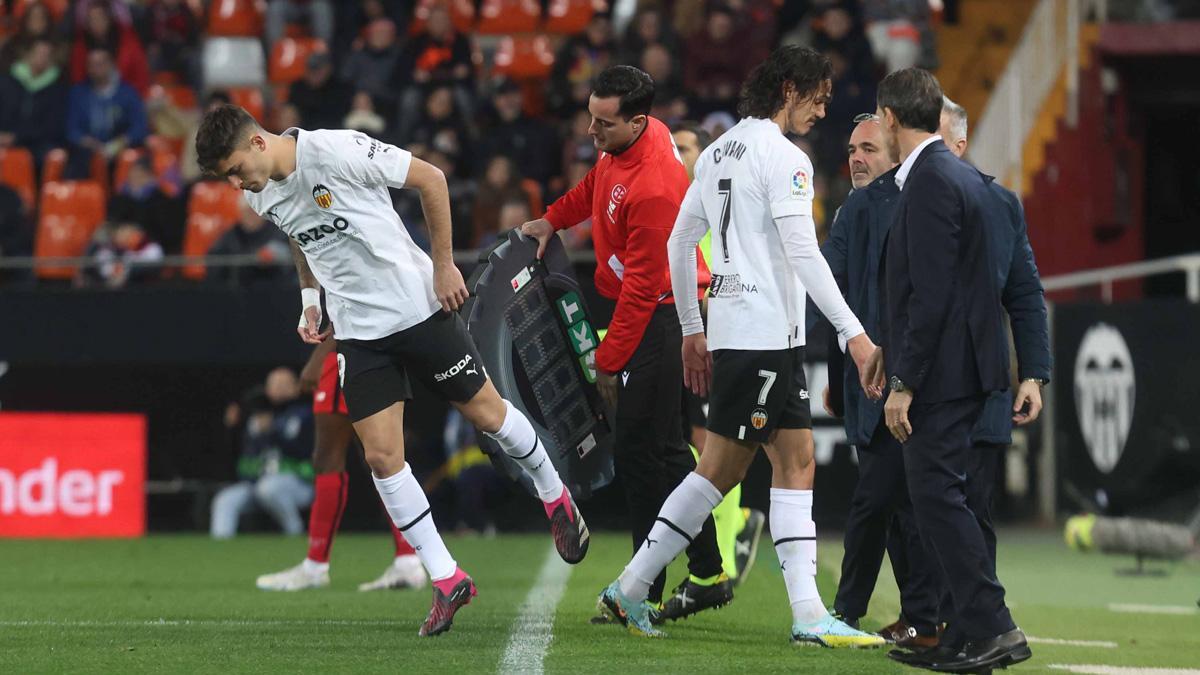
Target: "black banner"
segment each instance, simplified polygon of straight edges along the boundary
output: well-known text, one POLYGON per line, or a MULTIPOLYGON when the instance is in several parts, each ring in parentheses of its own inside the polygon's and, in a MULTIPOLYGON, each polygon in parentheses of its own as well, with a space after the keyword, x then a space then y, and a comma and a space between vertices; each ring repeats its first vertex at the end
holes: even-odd
POLYGON ((1093 510, 1117 515, 1148 510, 1167 499, 1200 488, 1200 360, 1197 356, 1197 338, 1200 334, 1200 306, 1180 300, 1151 300, 1114 305, 1080 304, 1057 306, 1054 312, 1056 442, 1060 508, 1070 511, 1093 510))

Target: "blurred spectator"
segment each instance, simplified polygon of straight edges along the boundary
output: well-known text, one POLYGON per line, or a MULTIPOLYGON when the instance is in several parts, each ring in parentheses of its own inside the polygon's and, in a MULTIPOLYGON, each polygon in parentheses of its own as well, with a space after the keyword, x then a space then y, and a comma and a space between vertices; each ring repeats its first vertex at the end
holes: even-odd
MULTIPOLYGON (((590 250, 593 246, 591 235, 592 228, 590 218, 583 223, 559 232, 565 246, 572 250, 590 250)), ((594 165, 594 161, 582 161, 576 160, 569 164, 566 171, 564 193, 574 187, 585 178, 594 165)), ((547 200, 548 203, 552 203, 562 195, 558 194, 547 200)))
POLYGON ((825 175, 837 194, 844 194, 849 188, 845 171, 845 153, 847 130, 853 130, 853 119, 861 113, 874 111, 876 103, 876 79, 868 74, 857 73, 852 70, 842 53, 830 50, 827 54, 833 67, 833 82, 832 97, 826 107, 826 120, 811 131, 808 137, 816 148, 817 154, 813 159, 817 174, 825 175))
POLYGON ((490 159, 477 192, 475 202, 472 208, 472 247, 477 248, 491 243, 497 230, 502 206, 506 203, 518 199, 528 201, 528 197, 521 187, 521 177, 512 161, 503 154, 490 159))
POLYGON ((36 39, 49 39, 55 47, 53 58, 55 65, 61 65, 61 60, 64 55, 58 47, 59 32, 54 25, 52 14, 43 2, 34 2, 27 5, 15 33, 0 44, 0 73, 7 73, 17 60, 26 53, 36 39))
POLYGON ((298 110, 303 127, 310 130, 339 128, 350 108, 353 89, 335 78, 331 56, 325 52, 317 52, 309 55, 304 77, 291 85, 288 99, 298 110))
POLYGON ((150 82, 149 70, 145 52, 131 25, 127 9, 121 2, 111 3, 95 1, 79 3, 76 14, 83 12, 83 23, 77 25, 71 58, 70 80, 75 83, 81 83, 88 77, 91 53, 98 48, 111 52, 122 80, 135 90, 139 95, 145 92, 150 82), (114 16, 114 7, 123 11, 121 17, 114 16))
POLYGON ((512 195, 502 204, 499 213, 496 234, 497 238, 533 219, 528 197, 524 195, 512 195))
POLYGON ((725 5, 729 7, 737 19, 736 31, 745 47, 739 57, 745 62, 753 65, 765 61, 777 43, 779 0, 724 0, 725 5))
POLYGON ((350 111, 347 115, 342 126, 346 128, 361 131, 377 137, 384 136, 387 129, 387 124, 385 118, 377 112, 371 95, 364 91, 359 91, 353 97, 350 111))
POLYGON ((922 31, 930 31, 929 21, 930 15, 928 0, 862 0, 864 22, 866 26, 866 34, 875 57, 885 68, 888 73, 920 64, 922 57, 922 31))
POLYGON ((443 510, 435 505, 439 512, 452 514, 452 524, 447 524, 461 534, 493 536, 497 530, 491 516, 499 502, 509 493, 511 483, 499 475, 479 446, 475 429, 456 409, 449 409, 443 431, 443 447, 445 462, 432 473, 424 483, 431 499, 453 501, 453 508, 443 510))
POLYGON ((398 99, 397 80, 402 63, 403 51, 396 34, 396 25, 391 20, 382 18, 372 21, 366 28, 364 38, 356 41, 353 49, 342 66, 340 78, 361 92, 365 91, 372 97, 376 110, 389 119, 394 116, 398 99))
POLYGON ((736 100, 742 83, 748 73, 747 66, 753 63, 735 56, 744 50, 736 30, 735 16, 729 8, 723 5, 716 5, 709 13, 704 30, 688 41, 684 83, 693 99, 690 109, 693 114, 704 114, 714 111, 730 111, 735 108, 736 100))
POLYGON ((640 9, 627 29, 620 44, 618 61, 627 65, 636 65, 642 57, 647 47, 657 45, 664 46, 672 57, 672 68, 677 70, 682 56, 682 44, 666 17, 662 8, 656 5, 646 5, 640 9))
POLYGON ((133 263, 152 263, 163 260, 164 254, 161 245, 151 239, 139 224, 132 222, 118 222, 111 226, 98 230, 96 237, 89 247, 86 256, 92 258, 94 265, 81 269, 77 283, 86 286, 100 285, 109 288, 119 288, 160 278, 161 270, 158 265, 137 265, 133 263))
POLYGON ((652 108, 651 115, 668 124, 687 116, 688 110, 681 78, 678 71, 674 66, 674 61, 670 52, 662 44, 650 44, 643 51, 637 65, 650 76, 654 83, 655 89, 654 104, 652 108))
POLYGON ((595 12, 584 31, 567 39, 556 55, 548 91, 548 104, 551 111, 562 117, 577 109, 586 107, 592 88, 593 78, 609 65, 615 50, 615 41, 609 15, 605 12, 595 12))
POLYGON ((844 64, 843 75, 858 83, 868 80, 874 81, 875 65, 871 47, 862 29, 848 9, 840 5, 825 8, 819 15, 818 27, 814 34, 812 46, 818 51, 839 54, 844 64))
POLYGON ((147 120, 145 107, 137 92, 121 79, 115 67, 112 52, 102 48, 95 48, 87 54, 88 82, 75 85, 70 91, 67 114, 67 139, 71 147, 70 159, 67 171, 67 178, 81 178, 89 176, 93 153, 99 153, 111 162, 122 149, 141 145, 147 135, 147 120))
POLYGON ((585 109, 579 109, 571 115, 567 129, 567 137, 564 141, 563 145, 561 169, 564 175, 568 172, 570 166, 575 163, 582 162, 590 168, 598 158, 594 140, 590 134, 591 114, 585 109))
POLYGON ((458 166, 461 162, 462 157, 470 143, 471 137, 464 118, 457 108, 455 99, 449 86, 438 86, 429 93, 426 99, 423 113, 418 123, 402 139, 404 143, 440 152, 444 154, 458 166))
POLYGON ((177 254, 181 249, 186 216, 183 199, 170 197, 160 186, 149 158, 143 156, 130 167, 128 176, 123 185, 117 186, 117 192, 109 201, 109 221, 119 223, 134 223, 140 226, 150 239, 159 242, 166 251, 177 254))
POLYGON ((290 128, 303 126, 299 110, 293 103, 285 103, 280 106, 275 115, 275 127, 277 132, 280 133, 290 128))
POLYGON ((324 41, 328 45, 332 44, 335 24, 332 4, 327 0, 269 0, 266 13, 264 30, 268 49, 286 34, 287 24, 300 23, 307 23, 309 34, 324 41))
MULTIPOLYGON (((311 457, 313 438, 313 423, 310 400, 302 399, 297 376, 288 368, 278 368, 268 373, 265 389, 266 407, 245 412, 245 426, 241 454, 237 466, 238 482, 217 492, 212 505, 211 536, 218 539, 232 538, 237 532, 240 516, 257 506, 267 512, 280 526, 286 535, 298 535, 305 532, 300 510, 310 504, 313 498, 311 457)), ((226 422, 237 420, 239 410, 232 417, 227 410, 226 422)))
POLYGON ((47 38, 37 38, 27 44, 26 50, 8 72, 0 76, 0 149, 16 145, 30 149, 38 168, 48 150, 64 145, 68 90, 60 69, 53 61, 54 47, 47 38))
POLYGON ((555 165, 559 140, 552 127, 543 121, 535 120, 525 114, 522 88, 515 82, 507 78, 500 81, 492 98, 492 120, 481 138, 484 149, 481 159, 503 154, 521 167, 523 175, 537 181, 544 187, 559 169, 555 165))
POLYGON ((474 70, 469 42, 466 37, 455 31, 447 8, 442 2, 432 6, 424 30, 411 39, 409 50, 412 78, 416 83, 433 85, 452 84, 470 86, 474 70))
MULTIPOLYGON (((200 120, 200 115, 191 115, 188 130, 184 138, 180 168, 183 179, 187 184, 191 184, 200 178, 202 173, 199 166, 196 154, 195 142, 200 120)), ((231 102, 231 98, 227 92, 220 90, 214 90, 208 94, 204 101, 202 112, 208 112, 220 106, 231 102)))
MULTIPOLYGON (((449 156, 436 150, 429 150, 424 153, 422 158, 442 171, 447 180, 450 205, 451 209, 453 246, 457 249, 468 249, 473 247, 471 224, 471 209, 475 198, 476 188, 474 182, 458 175, 457 166, 449 156)), ((403 191, 411 193, 415 191, 403 191)))
POLYGON ((404 34, 413 11, 412 0, 400 2, 393 0, 344 0, 333 5, 337 16, 334 41, 329 45, 335 54, 336 60, 341 61, 345 53, 359 41, 365 28, 377 20, 390 20, 400 34, 404 34))
MULTIPOLYGON (((33 233, 28 215, 18 194, 6 185, 0 183, 0 258, 27 256, 32 254, 33 233)), ((0 280, 7 280, 16 276, 13 271, 0 271, 0 280)))
POLYGON ((151 68, 156 72, 168 72, 176 74, 181 80, 199 86, 199 68, 197 51, 199 36, 199 26, 197 18, 184 0, 157 0, 148 8, 147 27, 148 38, 147 53, 151 68))
POLYGON ((239 221, 218 239, 207 253, 211 256, 230 255, 255 255, 263 264, 251 266, 210 266, 207 271, 207 278, 212 281, 238 286, 246 286, 265 283, 274 283, 292 279, 292 272, 290 266, 282 266, 274 263, 290 260, 289 239, 279 228, 256 213, 243 197, 239 201, 239 221))

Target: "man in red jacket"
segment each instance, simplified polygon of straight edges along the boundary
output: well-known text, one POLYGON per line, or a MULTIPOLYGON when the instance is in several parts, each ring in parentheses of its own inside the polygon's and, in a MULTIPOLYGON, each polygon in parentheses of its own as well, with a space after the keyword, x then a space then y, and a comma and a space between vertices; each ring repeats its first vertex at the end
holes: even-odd
MULTIPOLYGON (((600 295, 616 303, 606 336, 596 352, 597 386, 616 411, 615 469, 625 490, 631 517, 634 552, 642 546, 668 493, 696 466, 682 433, 680 384, 682 380, 681 329, 673 304, 666 245, 690 181, 667 126, 648 115, 654 98, 654 83, 647 73, 630 66, 613 66, 598 75, 588 106, 592 121, 589 132, 602 156, 579 184, 549 207, 544 218, 525 223, 521 232, 539 240, 539 258, 553 233, 590 219, 597 264, 594 283, 600 295)), ((732 601, 732 585, 723 573, 711 517, 688 549, 689 574, 659 617, 675 619, 732 601)), ((660 574, 647 596, 653 605, 660 604, 666 575, 660 574)))

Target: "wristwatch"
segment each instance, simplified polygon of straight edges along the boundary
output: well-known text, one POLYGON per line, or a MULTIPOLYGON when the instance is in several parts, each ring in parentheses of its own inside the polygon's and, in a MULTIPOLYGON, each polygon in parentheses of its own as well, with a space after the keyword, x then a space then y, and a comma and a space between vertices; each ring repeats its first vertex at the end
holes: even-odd
POLYGON ((1027 378, 1023 378, 1022 382, 1033 382, 1037 384, 1039 388, 1043 387, 1048 384, 1049 380, 1044 378, 1031 377, 1027 378))
POLYGON ((907 392, 912 390, 897 376, 893 375, 889 381, 889 388, 895 392, 907 392))

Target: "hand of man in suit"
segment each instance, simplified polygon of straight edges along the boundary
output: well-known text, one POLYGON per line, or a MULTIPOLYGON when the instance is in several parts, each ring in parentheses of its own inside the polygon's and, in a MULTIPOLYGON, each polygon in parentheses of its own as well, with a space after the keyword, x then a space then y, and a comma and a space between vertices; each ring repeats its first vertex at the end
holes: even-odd
POLYGON ((846 351, 852 358, 860 374, 860 383, 870 399, 877 400, 881 397, 877 392, 873 397, 874 381, 868 377, 871 373, 871 364, 880 350, 871 340, 865 332, 847 341, 846 351))
POLYGON ((912 391, 905 391, 891 391, 884 405, 884 419, 889 432, 901 443, 906 442, 913 431, 908 418, 908 413, 913 397, 912 391))
POLYGON ((1041 387, 1038 382, 1031 380, 1024 380, 1020 384, 1016 393, 1013 409, 1014 413, 1012 421, 1020 427, 1031 423, 1037 419, 1043 406, 1041 395, 1041 387), (1022 410, 1028 403, 1028 413, 1022 410))
POLYGON ((883 349, 878 346, 868 359, 865 367, 859 367, 860 383, 867 397, 871 400, 880 400, 886 383, 883 349))

